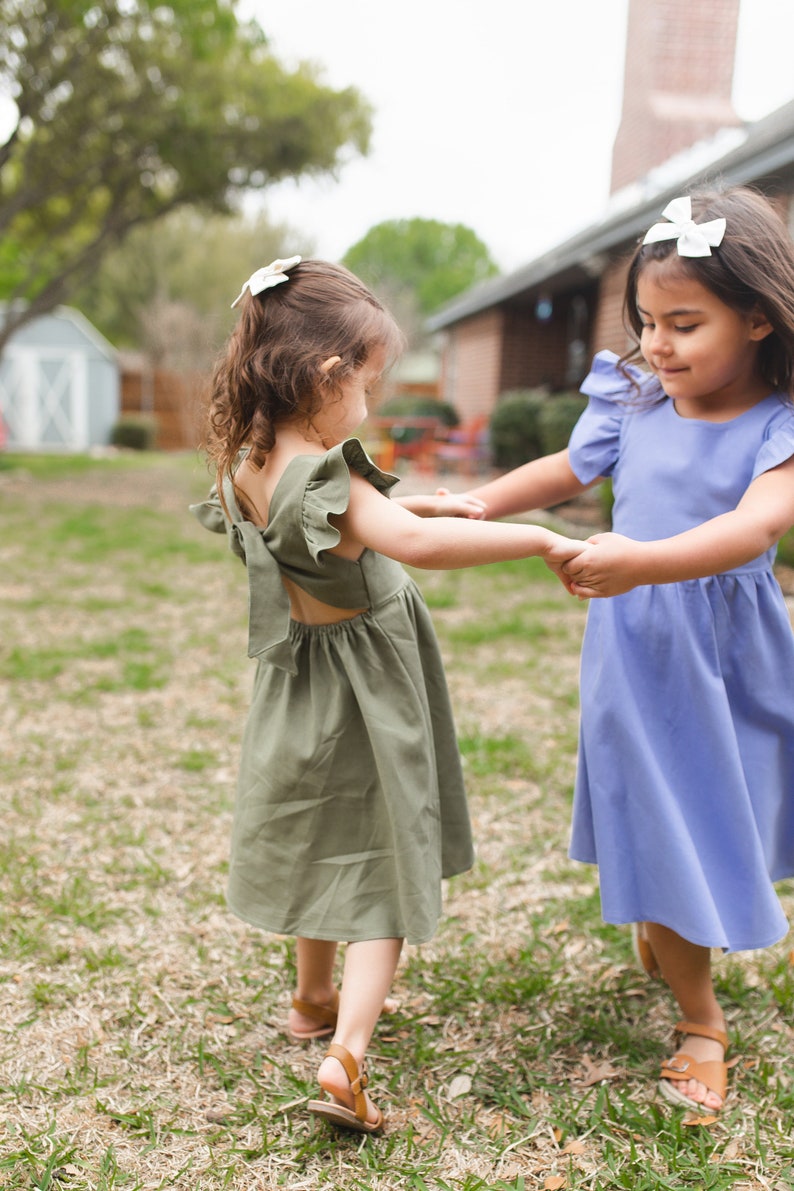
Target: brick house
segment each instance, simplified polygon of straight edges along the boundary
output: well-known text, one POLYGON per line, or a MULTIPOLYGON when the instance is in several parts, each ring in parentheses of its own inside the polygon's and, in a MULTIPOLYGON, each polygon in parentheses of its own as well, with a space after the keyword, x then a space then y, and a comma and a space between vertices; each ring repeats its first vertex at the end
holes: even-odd
POLYGON ((621 122, 614 142, 610 197, 606 217, 511 274, 486 283, 459 296, 428 321, 429 330, 442 333, 441 397, 455 406, 462 420, 490 413, 502 392, 522 388, 577 389, 596 350, 608 348, 620 353, 628 346, 621 310, 627 262, 640 236, 654 223, 669 200, 701 183, 751 184, 776 200, 794 231, 794 100, 750 126, 740 124, 731 102, 739 0, 712 0, 701 6, 689 0, 630 0, 621 122))

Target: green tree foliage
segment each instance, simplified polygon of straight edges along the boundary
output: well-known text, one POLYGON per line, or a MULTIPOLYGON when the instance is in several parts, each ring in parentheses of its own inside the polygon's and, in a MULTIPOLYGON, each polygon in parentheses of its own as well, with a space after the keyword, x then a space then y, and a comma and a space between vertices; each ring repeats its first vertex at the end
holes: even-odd
POLYGON ((273 225, 264 213, 247 219, 239 215, 207 214, 193 207, 179 209, 151 224, 135 228, 121 245, 106 254, 96 272, 73 295, 72 301, 115 346, 141 348, 152 358, 169 367, 185 354, 186 345, 175 341, 173 319, 182 310, 179 326, 183 332, 193 327, 200 336, 200 346, 190 343, 193 367, 205 366, 237 319, 230 307, 243 282, 254 269, 274 259, 299 253, 309 255, 305 242, 283 225, 273 225))
POLYGON ((405 220, 386 221, 375 226, 345 254, 344 263, 377 291, 392 300, 402 294, 412 295, 416 311, 421 318, 426 317, 457 295, 498 272, 487 248, 473 230, 461 224, 449 224, 434 220, 413 218, 405 220))
POLYGON ((367 152, 371 111, 355 88, 336 91, 322 84, 309 65, 288 72, 273 56, 258 25, 237 22, 233 0, 115 0, 0 0, 0 94, 9 97, 16 118, 0 150, 0 298, 19 303, 0 338, 0 345, 20 323, 61 303, 93 272, 109 247, 122 241, 130 230, 187 204, 218 212, 228 211, 240 193, 289 177, 333 171, 350 151, 367 152))

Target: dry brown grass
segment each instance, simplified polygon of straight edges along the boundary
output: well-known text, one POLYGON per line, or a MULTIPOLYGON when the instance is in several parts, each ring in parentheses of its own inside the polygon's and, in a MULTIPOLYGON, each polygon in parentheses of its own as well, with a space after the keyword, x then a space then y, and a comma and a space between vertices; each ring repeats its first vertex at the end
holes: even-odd
POLYGON ((282 1028, 294 974, 291 945, 250 931, 224 909, 223 892, 236 759, 253 667, 245 660, 245 587, 240 566, 185 514, 186 504, 206 487, 201 465, 188 460, 158 459, 49 481, 0 474, 4 521, 0 576, 4 620, 0 704, 4 830, 0 856, 2 940, 0 967, 0 1187, 76 1189, 435 1188, 788 1187, 792 1182, 792 974, 784 944, 766 954, 722 961, 721 992, 743 1056, 734 1080, 738 1090, 719 1123, 690 1129, 655 1101, 652 1072, 667 1047, 672 1011, 661 986, 647 984, 631 965, 626 934, 600 923, 595 873, 566 861, 565 849, 575 752, 578 645, 585 611, 532 566, 421 577, 442 639, 466 762, 479 855, 475 871, 449 884, 445 924, 430 945, 406 950, 398 977, 399 1013, 382 1023, 372 1049, 373 1087, 390 1120, 386 1137, 373 1143, 312 1129, 304 1112, 321 1050, 289 1043, 282 1028))

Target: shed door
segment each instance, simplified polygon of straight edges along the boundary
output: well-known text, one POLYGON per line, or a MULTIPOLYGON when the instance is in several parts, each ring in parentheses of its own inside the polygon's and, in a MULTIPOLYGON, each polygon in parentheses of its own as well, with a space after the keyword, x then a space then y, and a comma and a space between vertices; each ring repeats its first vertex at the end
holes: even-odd
POLYGON ((52 348, 10 346, 6 348, 0 370, 0 405, 8 434, 8 446, 15 448, 27 449, 80 450, 89 446, 88 422, 87 365, 83 352, 52 348))

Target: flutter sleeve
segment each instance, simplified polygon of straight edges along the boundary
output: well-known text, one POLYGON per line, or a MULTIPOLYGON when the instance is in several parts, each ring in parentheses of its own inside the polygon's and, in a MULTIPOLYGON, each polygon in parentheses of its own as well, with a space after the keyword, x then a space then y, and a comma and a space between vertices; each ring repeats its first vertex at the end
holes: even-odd
POLYGON ((328 451, 314 467, 306 485, 302 510, 304 538, 311 556, 318 566, 324 565, 322 554, 338 545, 340 540, 340 532, 329 520, 330 515, 339 515, 347 511, 350 495, 350 474, 353 469, 386 496, 398 481, 398 477, 381 471, 368 456, 358 439, 348 439, 328 451))
POLYGON ((782 416, 772 424, 768 436, 757 454, 753 471, 753 479, 784 462, 794 455, 794 410, 787 406, 782 406, 782 416))
POLYGON ((624 370, 618 367, 619 357, 609 350, 596 353, 591 370, 581 386, 581 391, 590 401, 574 428, 568 447, 570 466, 581 483, 588 484, 601 476, 611 476, 619 456, 624 418, 631 405, 638 403, 647 404, 660 399, 664 395, 656 378, 631 365, 626 365, 624 370))

